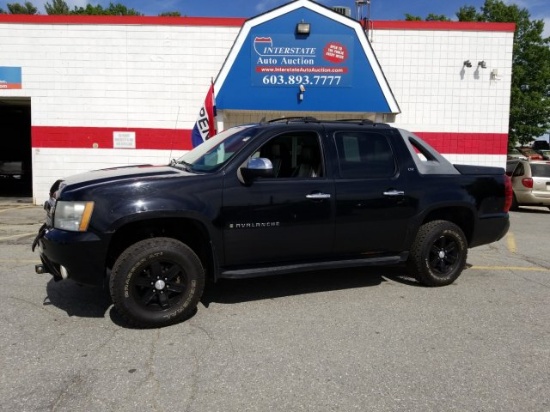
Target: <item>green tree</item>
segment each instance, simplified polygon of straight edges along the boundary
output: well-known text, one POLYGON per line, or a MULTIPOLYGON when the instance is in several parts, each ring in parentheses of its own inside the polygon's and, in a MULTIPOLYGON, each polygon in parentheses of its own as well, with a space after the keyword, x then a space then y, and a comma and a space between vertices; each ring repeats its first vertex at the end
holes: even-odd
POLYGON ((450 21, 452 20, 444 15, 439 15, 431 13, 426 17, 426 21, 450 21))
POLYGON ((405 20, 408 21, 421 21, 423 20, 422 17, 414 15, 412 15, 408 13, 406 13, 405 16, 405 20))
POLYGON ((32 15, 37 14, 37 9, 32 3, 27 1, 23 5, 19 3, 8 3, 7 6, 8 9, 11 14, 27 14, 32 15))
POLYGON ((502 0, 486 0, 480 11, 476 13, 474 7, 462 7, 457 14, 460 21, 511 22, 516 24, 513 49, 511 98, 509 133, 509 144, 513 146, 517 143, 524 144, 545 133, 550 127, 550 37, 543 39, 544 21, 540 20, 531 20, 528 10, 520 8, 516 5, 506 5, 502 0))
POLYGON ((173 11, 169 12, 164 12, 159 14, 158 16, 165 17, 181 17, 181 13, 178 11, 173 11))
POLYGON ((99 4, 96 5, 88 4, 84 7, 76 7, 69 13, 76 15, 106 15, 129 16, 142 16, 143 14, 139 12, 132 8, 129 8, 124 5, 120 3, 115 3, 117 4, 110 3, 108 7, 104 8, 99 4))
POLYGON ((122 15, 139 16, 143 16, 143 14, 139 12, 132 8, 128 8, 124 5, 120 3, 115 3, 117 4, 110 3, 108 8, 106 9, 108 13, 106 14, 111 15, 122 15))
POLYGON ((45 10, 48 15, 66 15, 70 14, 70 10, 68 4, 63 0, 53 0, 51 4, 49 3, 45 3, 45 10))
POLYGON ((481 17, 478 14, 475 7, 473 6, 462 6, 456 14, 457 17, 459 21, 467 21, 469 22, 480 21, 481 17))
MULTIPOLYGON (((428 21, 450 21, 451 19, 444 15, 438 15, 431 13, 429 14, 428 14, 425 20, 428 21)), ((405 20, 410 21, 420 21, 424 20, 422 17, 413 15, 406 13, 405 16, 405 20)))

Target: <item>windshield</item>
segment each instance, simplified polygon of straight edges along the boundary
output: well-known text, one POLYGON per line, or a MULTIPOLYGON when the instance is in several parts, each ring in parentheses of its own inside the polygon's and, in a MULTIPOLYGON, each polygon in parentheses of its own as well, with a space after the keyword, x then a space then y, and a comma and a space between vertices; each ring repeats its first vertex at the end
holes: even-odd
POLYGON ((181 165, 190 171, 199 172, 209 172, 217 170, 228 161, 245 146, 248 141, 257 133, 257 128, 250 128, 255 125, 244 125, 228 129, 214 136, 185 154, 173 162, 172 165, 181 165))

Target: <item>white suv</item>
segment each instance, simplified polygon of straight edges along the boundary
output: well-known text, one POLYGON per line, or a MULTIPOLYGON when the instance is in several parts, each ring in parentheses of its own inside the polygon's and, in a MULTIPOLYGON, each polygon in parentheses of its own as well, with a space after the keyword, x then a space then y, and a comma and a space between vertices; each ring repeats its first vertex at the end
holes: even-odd
POLYGON ((538 161, 517 160, 508 162, 507 172, 511 177, 514 196, 511 210, 516 210, 520 206, 547 206, 550 210, 550 161, 538 161))

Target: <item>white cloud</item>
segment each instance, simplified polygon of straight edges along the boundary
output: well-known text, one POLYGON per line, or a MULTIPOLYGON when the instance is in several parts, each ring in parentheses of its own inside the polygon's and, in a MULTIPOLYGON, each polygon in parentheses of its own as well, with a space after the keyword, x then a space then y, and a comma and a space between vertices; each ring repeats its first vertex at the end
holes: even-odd
POLYGON ((545 26, 544 25, 543 37, 550 37, 550 17, 545 17, 543 18, 544 22, 545 26))

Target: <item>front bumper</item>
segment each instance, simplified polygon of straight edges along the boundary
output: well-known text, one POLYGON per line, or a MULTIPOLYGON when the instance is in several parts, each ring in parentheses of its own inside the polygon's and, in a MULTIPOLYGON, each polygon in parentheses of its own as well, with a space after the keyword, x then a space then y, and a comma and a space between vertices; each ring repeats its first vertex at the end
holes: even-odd
POLYGON ((33 244, 33 249, 38 248, 44 271, 52 274, 55 280, 70 279, 82 284, 97 285, 103 284, 105 277, 106 248, 102 245, 106 242, 92 232, 70 232, 52 228, 43 224, 33 244))

